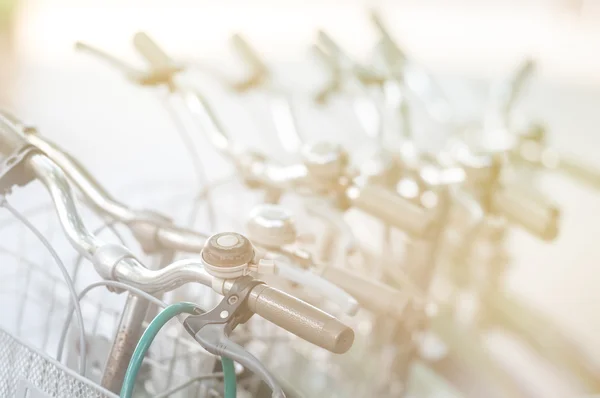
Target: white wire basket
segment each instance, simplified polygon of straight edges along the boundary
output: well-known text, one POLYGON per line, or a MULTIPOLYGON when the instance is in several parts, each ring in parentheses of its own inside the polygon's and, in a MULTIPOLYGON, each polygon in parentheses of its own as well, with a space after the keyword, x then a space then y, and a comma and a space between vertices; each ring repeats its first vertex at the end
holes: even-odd
POLYGON ((113 394, 87 379, 79 375, 38 350, 29 346, 0 328, 0 395, 4 397, 27 398, 117 398, 117 395, 113 394))
MULTIPOLYGON (((99 386, 99 385, 127 294, 114 294, 103 288, 92 290, 80 302, 84 320, 87 358, 85 375, 78 375, 74 370, 78 365, 80 349, 78 323, 71 320, 61 364, 56 359, 61 333, 65 324, 71 298, 66 283, 48 252, 36 237, 7 211, 0 207, 0 300, 4 307, 0 323, 0 396, 26 398, 65 397, 116 397, 99 386)), ((163 397, 182 398, 220 396, 222 392, 219 369, 214 366, 218 361, 191 338, 177 321, 172 321, 164 327, 153 343, 136 382, 135 397, 163 397)), ((46 198, 45 194, 36 183, 13 193, 8 199, 45 237, 63 260, 78 292, 101 279, 85 260, 78 265, 77 254, 63 235, 52 207, 48 201, 37 202, 32 198, 46 198)), ((216 296, 207 289, 194 291, 194 301, 207 310, 216 303, 216 296)), ((82 206, 82 216, 92 231, 95 227, 106 223, 82 206)), ((96 228, 102 239, 118 242, 105 228, 96 228)), ((127 239, 126 245, 134 249, 135 241, 127 239)), ((117 228, 121 235, 127 236, 127 230, 117 228)))

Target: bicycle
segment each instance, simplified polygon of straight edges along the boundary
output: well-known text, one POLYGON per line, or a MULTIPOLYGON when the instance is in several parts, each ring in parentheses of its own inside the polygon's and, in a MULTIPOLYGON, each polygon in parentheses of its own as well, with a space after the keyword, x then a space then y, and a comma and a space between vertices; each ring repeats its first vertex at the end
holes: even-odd
MULTIPOLYGON (((112 351, 105 370, 106 385, 118 378, 123 363, 128 364, 132 353, 127 351, 136 340, 128 338, 128 332, 134 333, 141 328, 148 306, 146 293, 154 294, 173 290, 187 283, 197 283, 209 286, 227 298, 218 305, 218 311, 207 311, 206 315, 197 315, 186 318, 184 326, 205 349, 214 354, 231 357, 262 377, 273 390, 274 396, 284 396, 283 391, 265 368, 250 354, 227 337, 236 324, 244 323, 255 313, 331 351, 341 353, 349 350, 354 338, 353 331, 331 316, 306 303, 244 275, 240 266, 248 268, 254 257, 254 249, 249 240, 242 235, 230 233, 217 234, 208 238, 202 248, 201 257, 211 259, 206 264, 201 260, 182 260, 171 262, 157 270, 146 268, 129 249, 120 244, 106 243, 90 232, 83 224, 65 172, 31 143, 25 135, 33 131, 4 112, 1 117, 1 150, 3 155, 2 192, 6 195, 14 186, 24 186, 34 180, 39 180, 47 190, 62 228, 71 245, 84 257, 93 264, 95 270, 106 281, 96 285, 111 285, 117 289, 134 290, 128 298, 113 347, 120 347, 112 351), (239 260, 242 248, 245 264, 235 263, 240 274, 228 279, 222 279, 234 261, 239 260), (230 252, 232 245, 236 253, 230 252)), ((172 232, 161 218, 147 211, 142 219, 129 218, 130 225, 160 224, 157 230, 172 232)), ((30 380, 39 391, 52 394, 63 394, 64 383, 42 383, 30 380)), ((66 376, 65 383, 82 382, 82 378, 75 378, 59 364, 42 356, 48 366, 66 376)), ((82 333, 80 370, 85 376, 85 335, 82 333)), ((7 379, 3 386, 13 393, 16 381, 7 379)), ((103 389, 94 388, 98 396, 112 396, 103 389)), ((197 313, 197 305, 191 304, 186 310, 197 313)), ((70 277, 67 271, 65 277, 74 292, 70 277)), ((47 245, 55 259, 59 259, 52 247, 47 245)), ((133 380, 129 379, 126 387, 131 388, 133 380)), ((79 389, 79 385, 75 385, 69 394, 79 389)), ((74 298, 73 302, 77 308, 78 299, 74 298)), ((231 372, 229 372, 229 384, 231 389, 231 372)))

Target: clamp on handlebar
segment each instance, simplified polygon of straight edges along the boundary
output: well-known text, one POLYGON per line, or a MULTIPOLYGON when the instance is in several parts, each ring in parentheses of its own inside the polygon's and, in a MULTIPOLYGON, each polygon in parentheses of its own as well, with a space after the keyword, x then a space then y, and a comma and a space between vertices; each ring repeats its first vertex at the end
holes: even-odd
POLYGON ((241 346, 231 340, 229 336, 238 325, 246 322, 252 317, 253 313, 247 306, 248 299, 252 290, 257 286, 264 283, 249 277, 241 277, 236 279, 229 291, 215 308, 203 314, 188 316, 183 323, 185 328, 203 348, 215 355, 229 357, 255 373, 272 389, 272 398, 285 398, 285 394, 274 378, 259 360, 241 346))

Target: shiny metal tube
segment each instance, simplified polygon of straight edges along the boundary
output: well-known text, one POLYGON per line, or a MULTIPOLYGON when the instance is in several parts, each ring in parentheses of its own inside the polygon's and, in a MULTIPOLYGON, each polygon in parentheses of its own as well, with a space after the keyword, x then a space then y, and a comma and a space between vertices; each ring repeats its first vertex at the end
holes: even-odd
POLYGON ((217 150, 229 160, 235 159, 237 151, 230 138, 227 134, 205 98, 200 93, 182 86, 178 86, 174 94, 181 99, 186 109, 198 124, 202 131, 217 150))
POLYGON ((245 180, 251 183, 278 190, 294 190, 308 184, 309 182, 309 173, 307 167, 302 164, 297 164, 286 166, 277 164, 266 159, 260 155, 255 153, 246 153, 235 160, 245 180))
MULTIPOLYGON (((260 285, 253 289, 248 304, 250 309, 257 314, 308 341, 336 353, 342 353, 348 350, 352 344, 354 336, 353 330, 328 314, 300 300, 265 285, 260 285)), ((103 243, 92 235, 84 226, 78 212, 66 177, 60 168, 45 155, 35 154, 28 158, 28 164, 37 177, 47 188, 52 198, 62 227, 69 240, 82 255, 91 260, 103 243)), ((111 277, 151 293, 155 293, 172 290, 187 283, 194 282, 212 286, 214 278, 206 272, 199 260, 184 260, 173 263, 159 270, 146 269, 135 257, 125 256, 110 269, 111 277)), ((225 292, 230 289, 234 281, 227 280, 224 287, 225 292)))
POLYGON ((234 34, 231 38, 231 42, 234 49, 240 56, 252 69, 254 74, 259 75, 268 73, 268 69, 266 65, 257 53, 249 44, 240 34, 234 34))
POLYGON ((28 165, 32 170, 36 176, 46 187, 52 199, 61 225, 71 244, 86 258, 91 259, 102 243, 86 229, 82 221, 76 206, 75 201, 66 177, 61 169, 52 161, 46 156, 39 154, 34 154, 28 158, 28 165))
POLYGON ((39 135, 32 134, 27 136, 29 142, 41 150, 66 173, 69 179, 75 183, 85 197, 99 210, 118 220, 127 224, 135 236, 140 242, 146 251, 152 252, 165 247, 173 250, 196 253, 201 251, 206 237, 192 230, 181 228, 165 223, 166 218, 158 214, 149 211, 132 209, 112 197, 94 177, 74 158, 65 152, 55 144, 39 135))
POLYGON ((98 58, 103 60, 112 66, 124 73, 128 77, 136 80, 140 73, 132 68, 124 62, 113 56, 97 48, 81 42, 76 42, 75 45, 76 50, 83 51, 88 53, 98 58))
POLYGON ((62 169, 88 199, 97 207, 112 217, 123 222, 128 222, 140 217, 135 211, 129 208, 112 197, 92 175, 75 159, 62 150, 55 144, 37 134, 32 134, 27 136, 29 142, 44 152, 54 162, 62 169))
MULTIPOLYGON (((354 337, 354 333, 352 329, 330 315, 303 301, 266 285, 258 285, 252 291, 248 299, 248 306, 251 311, 294 334, 318 346, 335 353, 344 353, 351 347, 354 337)), ((121 261, 114 270, 114 275, 116 279, 127 283, 150 293, 154 293, 171 290, 190 282, 196 282, 212 287, 213 277, 206 272, 199 260, 182 260, 171 264, 159 270, 150 270, 144 267, 134 259, 128 258, 121 261)), ((229 291, 236 280, 226 280, 223 286, 224 292, 229 291)))
POLYGON ((194 282, 203 284, 207 286, 212 286, 213 277, 206 272, 202 264, 199 260, 187 259, 174 262, 158 270, 152 270, 145 267, 137 260, 133 258, 123 258, 115 267, 113 271, 113 275, 116 280, 123 282, 152 294, 170 291, 188 283, 194 282))

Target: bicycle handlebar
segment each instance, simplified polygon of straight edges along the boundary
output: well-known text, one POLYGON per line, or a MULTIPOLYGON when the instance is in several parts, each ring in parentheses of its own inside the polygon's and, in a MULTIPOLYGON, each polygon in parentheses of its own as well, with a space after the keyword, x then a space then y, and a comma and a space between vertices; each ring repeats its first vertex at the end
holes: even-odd
MULTIPOLYGON (((63 169, 67 172, 68 178, 72 180, 88 200, 94 204, 99 210, 125 222, 146 251, 151 252, 165 247, 173 250, 200 253, 208 236, 192 230, 175 226, 166 222, 156 214, 145 211, 136 211, 117 201, 111 197, 80 163, 46 139, 39 135, 28 135, 30 141, 44 152, 63 169)), ((351 313, 356 304, 352 301, 347 294, 338 294, 335 301, 344 303, 343 308, 351 313)), ((379 304, 370 305, 381 302, 364 296, 360 304, 366 303, 370 310, 380 311, 379 304)), ((165 284, 170 284, 175 282, 162 282, 155 286, 148 285, 150 281, 146 280, 139 288, 146 289, 158 289, 165 284)), ((340 289, 347 289, 346 282, 355 292, 358 285, 346 278, 341 280, 340 289)), ((326 277, 335 283, 340 282, 335 278, 326 277)), ((131 277, 123 279, 129 281, 131 277)), ((361 280, 368 282, 365 278, 361 280)), ((110 271, 105 272, 110 275, 110 271)), ((335 271, 332 275, 336 275, 335 271)), ((388 295, 384 297, 392 297, 388 295)))
MULTIPOLYGON (((121 281, 151 293, 172 290, 186 283, 197 282, 211 287, 221 293, 228 291, 233 284, 233 280, 218 280, 206 272, 200 262, 187 260, 173 263, 159 270, 150 270, 143 266, 128 249, 120 245, 106 244, 98 239, 87 230, 80 217, 66 177, 60 167, 43 154, 34 154, 27 158, 27 163, 40 181, 45 185, 51 196, 62 227, 71 243, 82 255, 91 260, 99 274, 105 278, 121 281)), ((345 353, 352 344, 354 336, 353 330, 330 315, 304 302, 268 286, 260 285, 253 289, 248 304, 250 310, 304 339, 312 343, 335 353, 345 353)))
MULTIPOLYGON (((306 188, 310 183, 309 172, 303 164, 299 164, 288 166, 281 166, 270 162, 260 155, 247 151, 240 147, 236 147, 220 124, 217 118, 207 102, 198 92, 181 87, 174 91, 180 96, 187 111, 195 117, 204 132, 215 147, 226 157, 235 163, 241 173, 250 182, 277 190, 285 190, 306 188)), ((387 217, 391 215, 392 224, 401 229, 407 228, 409 233, 419 236, 427 230, 429 222, 421 214, 423 210, 402 198, 391 193, 386 195, 374 194, 368 190, 356 196, 357 189, 353 191, 355 197, 351 198, 360 208, 376 217, 387 217), (403 214, 405 209, 407 213, 406 219, 403 214)), ((168 56, 144 33, 138 33, 134 40, 137 49, 152 63, 156 65, 165 66, 169 60, 168 56)), ((237 48, 245 57, 255 61, 260 61, 246 42, 239 36, 234 36, 233 41, 237 48)), ((338 47, 324 32, 320 32, 320 37, 324 43, 333 48, 338 47)), ((87 184, 83 182, 82 186, 87 184)))
POLYGON ((97 209, 113 218, 126 224, 142 245, 147 252, 153 252, 165 247, 171 249, 184 252, 197 253, 201 251, 207 236, 192 230, 179 227, 172 225, 167 217, 151 211, 133 209, 113 198, 91 174, 72 156, 47 139, 37 134, 27 135, 28 141, 42 151, 59 166, 82 193, 97 209))

